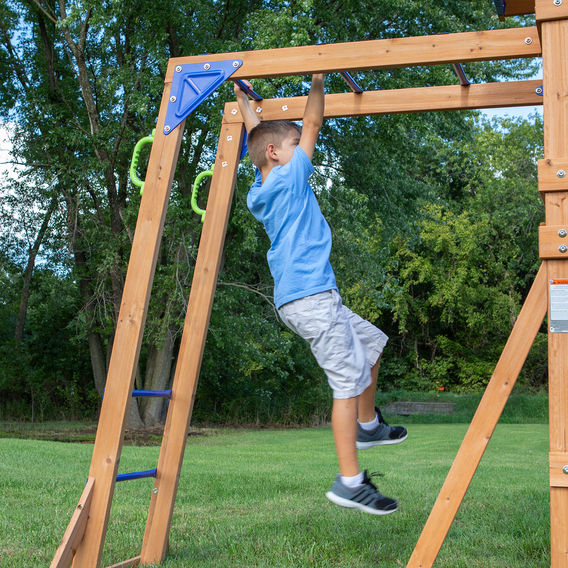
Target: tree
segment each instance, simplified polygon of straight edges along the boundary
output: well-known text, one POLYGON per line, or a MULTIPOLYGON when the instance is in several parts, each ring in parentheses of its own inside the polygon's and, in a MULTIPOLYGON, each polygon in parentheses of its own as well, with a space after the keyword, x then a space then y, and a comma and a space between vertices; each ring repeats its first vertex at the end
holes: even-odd
MULTIPOLYGON (((457 1, 434 5, 410 1, 352 2, 291 1, 275 7, 259 0, 240 0, 229 2, 168 0, 157 5, 147 0, 119 3, 108 0, 35 0, 25 3, 7 0, 0 5, 0 78, 4 87, 0 94, 1 117, 15 121, 14 156, 26 169, 28 192, 35 192, 38 214, 32 233, 43 238, 38 254, 65 279, 72 278, 80 298, 75 329, 88 345, 94 384, 100 395, 103 390, 139 199, 128 180, 130 156, 136 140, 153 130, 168 58, 207 52, 220 53, 240 50, 480 29, 498 25, 491 5, 457 1), (49 219, 44 233, 39 219, 49 219)), ((341 288, 373 318, 386 313, 389 294, 377 290, 377 283, 386 284, 384 266, 375 259, 378 252, 387 250, 396 233, 414 227, 424 208, 417 206, 417 196, 433 196, 439 182, 429 175, 429 139, 455 140, 472 136, 471 113, 365 118, 328 122, 321 139, 321 172, 331 176, 331 186, 322 178, 316 180, 317 191, 336 234, 338 270, 341 288), (356 240, 363 256, 375 268, 365 277, 364 263, 349 257, 348 248, 356 240), (358 241, 344 222, 355 217, 357 228, 368 227, 367 241, 358 241), (382 222, 375 235, 378 217, 382 222)), ((246 210, 244 196, 252 176, 252 167, 244 165, 239 181, 216 302, 212 316, 212 331, 206 351, 196 408, 216 408, 222 392, 247 392, 247 382, 221 366, 230 359, 245 377, 270 386, 271 400, 288 391, 290 404, 299 400, 288 389, 300 373, 289 357, 299 347, 277 320, 270 302, 271 280, 264 260, 265 236, 246 210), (239 332, 239 320, 250 322, 241 331, 248 342, 217 340, 239 332)), ((230 85, 225 85, 188 118, 162 244, 136 384, 138 388, 164 388, 171 382, 200 232, 200 221, 189 213, 189 192, 197 171, 213 162, 222 106, 232 95, 230 85)), ((428 68, 362 73, 356 78, 366 88, 392 88, 457 82, 450 65, 428 68)), ((532 62, 514 61, 467 65, 468 76, 478 81, 506 77, 522 77, 532 72, 532 62)), ((266 97, 304 94, 307 88, 303 77, 258 81, 258 88, 266 97)), ((133 404, 130 426, 152 425, 163 417, 162 400, 133 404)), ((328 77, 328 91, 346 90, 341 78, 328 77)), ((318 370, 307 363, 306 374, 317 381, 318 370)), ((252 389, 252 408, 260 400, 252 389)), ((24 270, 23 256, 16 263, 24 270)))

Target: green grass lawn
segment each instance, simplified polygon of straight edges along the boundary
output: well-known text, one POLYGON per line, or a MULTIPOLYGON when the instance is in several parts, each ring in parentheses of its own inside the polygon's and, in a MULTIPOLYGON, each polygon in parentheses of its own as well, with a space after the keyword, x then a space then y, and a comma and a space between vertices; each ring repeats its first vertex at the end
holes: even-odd
MULTIPOLYGON (((170 536, 170 549, 163 568, 212 567, 370 567, 385 568, 405 566, 467 428, 464 424, 412 425, 406 442, 398 446, 375 448, 360 453, 362 467, 385 474, 376 480, 382 493, 400 499, 400 512, 381 518, 337 507, 324 498, 337 472, 330 428, 275 430, 207 430, 206 435, 189 437, 170 536)), ((549 566, 548 425, 499 424, 436 563, 436 567, 528 568, 549 566)), ((78 501, 87 476, 92 445, 4 438, 0 440, 0 567, 21 568, 48 566, 78 501)), ((103 561, 106 566, 137 555, 140 550, 153 480, 146 479, 117 484, 103 561)), ((156 465, 159 447, 124 447, 120 472, 150 469, 156 465)))

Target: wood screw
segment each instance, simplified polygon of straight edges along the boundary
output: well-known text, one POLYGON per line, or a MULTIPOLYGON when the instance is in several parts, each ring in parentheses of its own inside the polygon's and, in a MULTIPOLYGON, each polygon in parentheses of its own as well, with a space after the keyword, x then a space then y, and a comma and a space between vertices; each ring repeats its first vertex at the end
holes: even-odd
POLYGON ((564 178, 566 175, 566 171, 562 169, 559 169, 556 174, 558 178, 564 178))

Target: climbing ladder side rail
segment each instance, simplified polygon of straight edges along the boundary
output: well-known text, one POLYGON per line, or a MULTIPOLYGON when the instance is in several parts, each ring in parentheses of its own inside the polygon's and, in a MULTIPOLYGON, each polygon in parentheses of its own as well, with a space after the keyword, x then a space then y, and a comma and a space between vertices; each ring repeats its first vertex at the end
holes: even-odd
POLYGON ((244 133, 243 122, 230 124, 223 120, 207 205, 207 212, 204 222, 194 272, 172 390, 172 394, 165 427, 141 554, 141 564, 162 563, 167 550, 168 538, 185 448, 186 441, 208 328, 230 211, 244 133))
POLYGON ((169 90, 166 85, 161 104, 156 133, 150 156, 146 180, 146 188, 141 201, 123 293, 98 427, 93 450, 89 476, 95 479, 89 517, 83 538, 74 556, 73 566, 80 568, 97 568, 100 564, 121 452, 128 411, 140 350, 147 311, 172 183, 183 133, 183 124, 171 135, 165 136, 160 127, 163 123, 167 107, 169 90))

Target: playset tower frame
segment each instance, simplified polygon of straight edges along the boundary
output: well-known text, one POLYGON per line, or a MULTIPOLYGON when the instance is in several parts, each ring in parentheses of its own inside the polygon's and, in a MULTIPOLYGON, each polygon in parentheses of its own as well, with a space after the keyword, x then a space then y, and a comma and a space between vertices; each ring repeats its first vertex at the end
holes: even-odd
MULTIPOLYGON (((99 568, 123 441, 128 405, 132 391, 159 247, 186 116, 205 95, 227 79, 235 80, 339 72, 349 79, 348 71, 445 64, 459 66, 462 62, 534 57, 543 57, 543 80, 470 85, 461 75, 459 85, 365 92, 350 82, 354 92, 325 95, 325 118, 415 112, 537 105, 544 105, 544 159, 539 161, 539 189, 545 205, 546 221, 541 227, 539 249, 542 264, 465 437, 407 566, 414 568, 432 566, 484 452, 530 348, 549 310, 551 567, 568 567, 568 321, 563 322, 568 285, 568 78, 568 0, 514 0, 496 3, 502 16, 535 13, 537 26, 507 29, 185 57, 170 60, 130 258, 87 485, 53 561, 51 567, 99 568)), ((115 568, 162 562, 166 554, 169 531, 216 284, 244 134, 244 123, 235 102, 225 104, 214 170, 186 316, 159 461, 156 469, 143 473, 155 477, 141 555, 116 564, 115 568)), ((302 119, 306 96, 283 99, 253 100, 250 104, 262 120, 302 119)))

